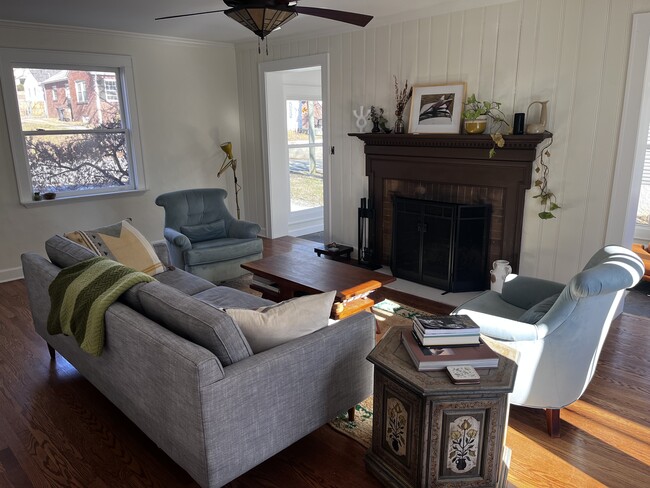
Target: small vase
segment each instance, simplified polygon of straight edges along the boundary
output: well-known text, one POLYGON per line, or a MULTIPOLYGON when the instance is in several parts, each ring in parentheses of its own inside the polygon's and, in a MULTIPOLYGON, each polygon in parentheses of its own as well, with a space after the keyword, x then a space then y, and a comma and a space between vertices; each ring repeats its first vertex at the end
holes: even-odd
POLYGON ((501 294, 503 285, 507 276, 513 271, 508 261, 504 260, 497 260, 493 262, 493 268, 490 272, 491 290, 501 294))
POLYGON ((401 115, 397 115, 397 119, 395 122, 395 126, 392 131, 396 133, 394 134, 404 134, 404 120, 403 120, 401 115))
POLYGON ((373 121, 373 127, 371 131, 373 133, 377 133, 381 131, 379 126, 379 122, 377 121, 373 121))
POLYGON ((476 119, 466 120, 464 122, 465 132, 468 134, 479 134, 483 133, 486 129, 487 125, 487 119, 484 115, 476 119))

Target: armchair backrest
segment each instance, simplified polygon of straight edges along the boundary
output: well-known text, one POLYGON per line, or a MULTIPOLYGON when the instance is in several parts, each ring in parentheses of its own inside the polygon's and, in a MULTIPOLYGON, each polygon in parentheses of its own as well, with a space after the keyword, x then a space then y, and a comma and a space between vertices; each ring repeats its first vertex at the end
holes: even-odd
POLYGON ((644 272, 643 262, 630 250, 619 246, 607 246, 594 254, 583 270, 570 280, 549 312, 535 325, 546 332, 540 340, 520 342, 517 346, 522 357, 518 376, 531 376, 527 379, 528 391, 518 388, 513 398, 514 403, 544 408, 557 408, 570 404, 581 396, 593 377, 598 359, 611 324, 625 290, 637 284, 644 272))
POLYGON ((211 223, 223 219, 227 233, 234 218, 229 212, 225 204, 226 190, 215 188, 207 188, 205 189, 191 189, 166 193, 157 197, 155 201, 156 205, 164 207, 165 213, 165 227, 180 231, 180 227, 211 223))

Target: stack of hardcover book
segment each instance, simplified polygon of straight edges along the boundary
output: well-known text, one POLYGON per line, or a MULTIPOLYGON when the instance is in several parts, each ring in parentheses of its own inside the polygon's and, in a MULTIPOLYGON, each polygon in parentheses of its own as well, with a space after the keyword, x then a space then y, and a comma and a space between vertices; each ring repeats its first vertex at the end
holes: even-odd
POLYGON ((420 344, 427 347, 436 346, 451 346, 476 345, 480 343, 480 330, 478 325, 467 315, 449 315, 445 316, 421 315, 417 315, 413 317, 413 330, 420 344))
POLYGON ((429 371, 442 370, 450 366, 468 365, 474 368, 494 368, 498 366, 499 356, 486 344, 480 338, 480 328, 467 316, 462 315, 446 316, 421 316, 414 317, 412 332, 402 332, 402 342, 417 369, 421 371, 429 371))

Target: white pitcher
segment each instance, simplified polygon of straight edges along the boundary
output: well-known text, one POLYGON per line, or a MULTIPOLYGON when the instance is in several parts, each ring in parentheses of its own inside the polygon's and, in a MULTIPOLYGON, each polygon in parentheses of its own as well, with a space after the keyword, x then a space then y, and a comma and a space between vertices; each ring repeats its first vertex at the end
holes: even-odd
POLYGON ((493 262, 493 268, 490 272, 491 290, 501 294, 503 285, 508 274, 512 273, 512 269, 508 261, 504 260, 497 260, 493 262))

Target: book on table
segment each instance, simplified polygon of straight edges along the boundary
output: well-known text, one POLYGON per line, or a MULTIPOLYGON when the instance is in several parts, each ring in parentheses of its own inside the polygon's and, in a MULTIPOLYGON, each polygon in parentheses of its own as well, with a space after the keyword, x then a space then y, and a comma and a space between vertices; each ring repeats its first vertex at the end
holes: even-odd
POLYGON ((482 342, 477 346, 453 347, 424 347, 419 344, 413 332, 402 332, 401 337, 401 341, 415 366, 420 371, 429 371, 444 370, 447 366, 468 365, 477 369, 498 367, 499 357, 488 345, 482 342))
POLYGON ((480 330, 478 325, 467 315, 417 315, 413 317, 414 325, 418 326, 425 336, 438 336, 447 335, 451 336, 470 335, 478 335, 480 330))
POLYGON ((438 336, 424 335, 418 325, 414 323, 413 327, 413 331, 417 339, 420 344, 427 347, 440 346, 463 346, 476 345, 480 344, 480 336, 478 332, 476 334, 468 335, 456 335, 452 336, 448 335, 438 336))

